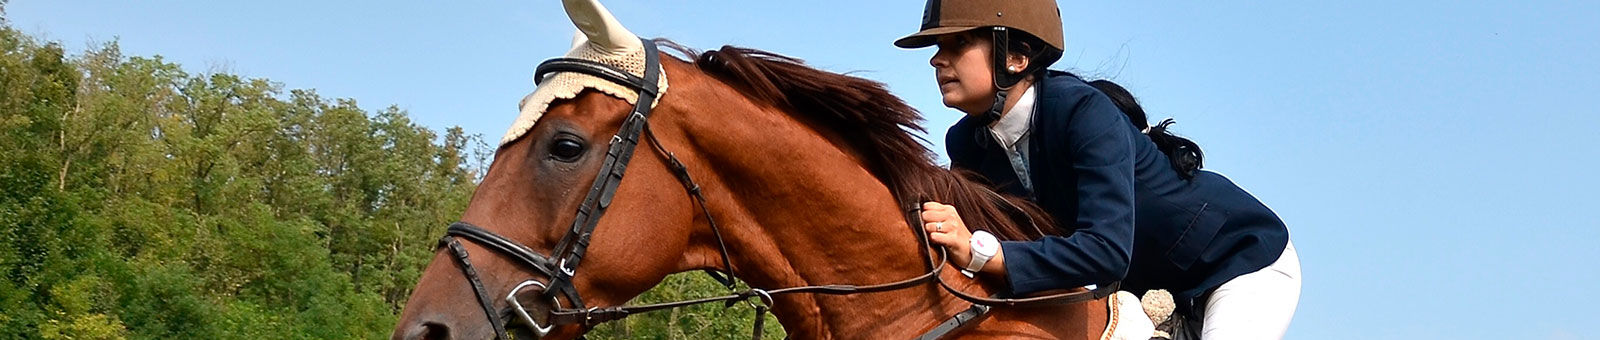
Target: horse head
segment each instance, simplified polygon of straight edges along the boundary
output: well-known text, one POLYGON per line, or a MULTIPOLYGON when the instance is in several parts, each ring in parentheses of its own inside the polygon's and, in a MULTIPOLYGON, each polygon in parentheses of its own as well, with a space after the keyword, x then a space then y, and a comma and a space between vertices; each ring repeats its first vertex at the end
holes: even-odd
MULTIPOLYGON (((395 339, 503 338, 508 325, 542 338, 575 338, 597 323, 627 315, 614 309, 674 273, 703 269, 735 275, 753 287, 774 289, 822 284, 883 284, 906 280, 907 284, 890 291, 844 296, 805 293, 776 296, 766 301, 793 338, 900 338, 913 336, 972 306, 931 284, 906 279, 935 274, 974 294, 987 295, 999 284, 967 280, 953 270, 928 272, 935 262, 918 228, 908 225, 906 208, 924 199, 954 202, 977 225, 1014 240, 1043 234, 1013 224, 989 190, 933 163, 932 154, 914 134, 921 116, 877 82, 813 69, 796 60, 760 51, 728 47, 702 54, 662 41, 687 56, 687 61, 656 51, 657 41, 640 40, 594 0, 563 0, 569 16, 581 32, 567 57, 543 63, 535 77, 540 86, 521 102, 521 114, 497 149, 493 162, 458 224, 452 225, 409 300, 394 333, 395 339)), ((1087 311, 1056 312, 1045 317, 999 316, 995 318, 1043 334, 1067 334, 1045 321, 1076 315, 1091 324, 1106 317, 1087 311)), ((1038 210, 1018 200, 1021 215, 1047 220, 1038 210)))

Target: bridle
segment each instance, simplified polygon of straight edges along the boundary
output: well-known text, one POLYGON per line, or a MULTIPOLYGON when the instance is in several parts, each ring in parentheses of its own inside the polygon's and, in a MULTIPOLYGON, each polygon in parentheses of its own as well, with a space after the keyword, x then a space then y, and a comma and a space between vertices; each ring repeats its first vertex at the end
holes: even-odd
POLYGON ((515 286, 505 297, 514 314, 538 339, 559 325, 581 325, 587 327, 624 318, 632 314, 720 301, 729 305, 757 298, 754 337, 760 339, 764 317, 777 295, 805 293, 839 295, 892 291, 936 281, 950 293, 975 304, 917 339, 936 339, 987 313, 990 306, 1005 306, 1078 303, 1103 298, 1116 290, 1116 282, 1093 290, 1024 298, 992 298, 969 295, 945 283, 939 275, 948 262, 947 254, 941 251, 938 263, 932 262, 928 237, 920 231, 920 204, 909 204, 905 210, 913 231, 918 236, 929 268, 926 273, 904 280, 874 285, 816 285, 767 290, 754 288, 739 290, 727 246, 701 192, 701 187, 691 178, 685 165, 671 152, 665 149, 649 128, 647 120, 659 91, 660 63, 656 45, 652 40, 642 39, 646 62, 644 76, 640 77, 609 65, 583 59, 558 58, 545 61, 537 67, 534 79, 541 82, 549 73, 574 72, 597 77, 636 90, 638 98, 632 111, 612 138, 602 167, 577 212, 569 231, 556 245, 551 256, 545 256, 517 242, 472 224, 458 221, 449 226, 439 245, 450 250, 472 288, 498 339, 506 339, 505 325, 459 239, 464 238, 499 253, 549 279, 545 282, 529 279, 515 286), (717 241, 726 275, 709 269, 705 271, 731 291, 727 295, 659 304, 586 308, 572 280, 584 256, 598 222, 608 208, 641 136, 649 138, 656 152, 665 158, 670 169, 699 207, 717 241), (540 295, 551 303, 543 325, 534 319, 518 299, 520 291, 530 287, 542 289, 540 295), (564 295, 571 306, 563 308, 557 295, 564 295))

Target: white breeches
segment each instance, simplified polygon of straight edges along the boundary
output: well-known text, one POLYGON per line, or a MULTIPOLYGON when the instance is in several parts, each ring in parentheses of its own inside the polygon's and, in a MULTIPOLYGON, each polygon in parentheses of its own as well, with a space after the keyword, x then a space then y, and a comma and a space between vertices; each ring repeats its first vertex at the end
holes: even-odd
MULTIPOLYGON (((1204 319, 1199 333, 1201 340, 1224 339, 1282 339, 1297 307, 1301 286, 1301 272, 1299 260, 1293 243, 1289 242, 1278 260, 1263 269, 1237 277, 1222 284, 1207 298, 1204 319)), ((1175 340, 1192 340, 1183 332, 1177 332, 1175 340)))

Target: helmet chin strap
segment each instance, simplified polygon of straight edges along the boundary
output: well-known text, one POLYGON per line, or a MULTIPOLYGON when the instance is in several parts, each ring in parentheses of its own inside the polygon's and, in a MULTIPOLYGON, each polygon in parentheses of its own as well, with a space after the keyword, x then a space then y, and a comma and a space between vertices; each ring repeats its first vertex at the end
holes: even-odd
POLYGON ((981 118, 984 126, 999 120, 1006 100, 1008 95, 1009 89, 998 89, 996 93, 996 97, 989 110, 985 112, 981 118))
POLYGON ((982 118, 985 125, 999 120, 1010 90, 1021 79, 1014 74, 1007 71, 1007 46, 1009 46, 1009 33, 1006 27, 997 26, 992 29, 992 64, 993 75, 992 80, 996 89, 996 97, 989 110, 983 114, 982 118))

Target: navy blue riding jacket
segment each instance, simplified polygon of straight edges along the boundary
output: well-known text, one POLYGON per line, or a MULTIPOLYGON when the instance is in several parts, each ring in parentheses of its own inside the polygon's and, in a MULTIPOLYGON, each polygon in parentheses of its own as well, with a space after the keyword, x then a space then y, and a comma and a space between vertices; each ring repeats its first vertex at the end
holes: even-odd
POLYGON ((1009 241, 1002 244, 1010 291, 1017 295, 1123 280, 1123 290, 1168 289, 1184 314, 1197 315, 1202 295, 1232 278, 1264 268, 1280 256, 1289 238, 1285 224, 1257 199, 1221 175, 1202 170, 1192 179, 1184 180, 1153 142, 1134 128, 1108 97, 1070 73, 1051 71, 1037 83, 1035 110, 1031 124, 1028 161, 1033 193, 1021 186, 1006 153, 981 121, 969 115, 950 128, 945 140, 953 167, 977 171, 1004 192, 1032 199, 1046 209, 1069 236, 1050 236, 1034 241, 1009 241))

